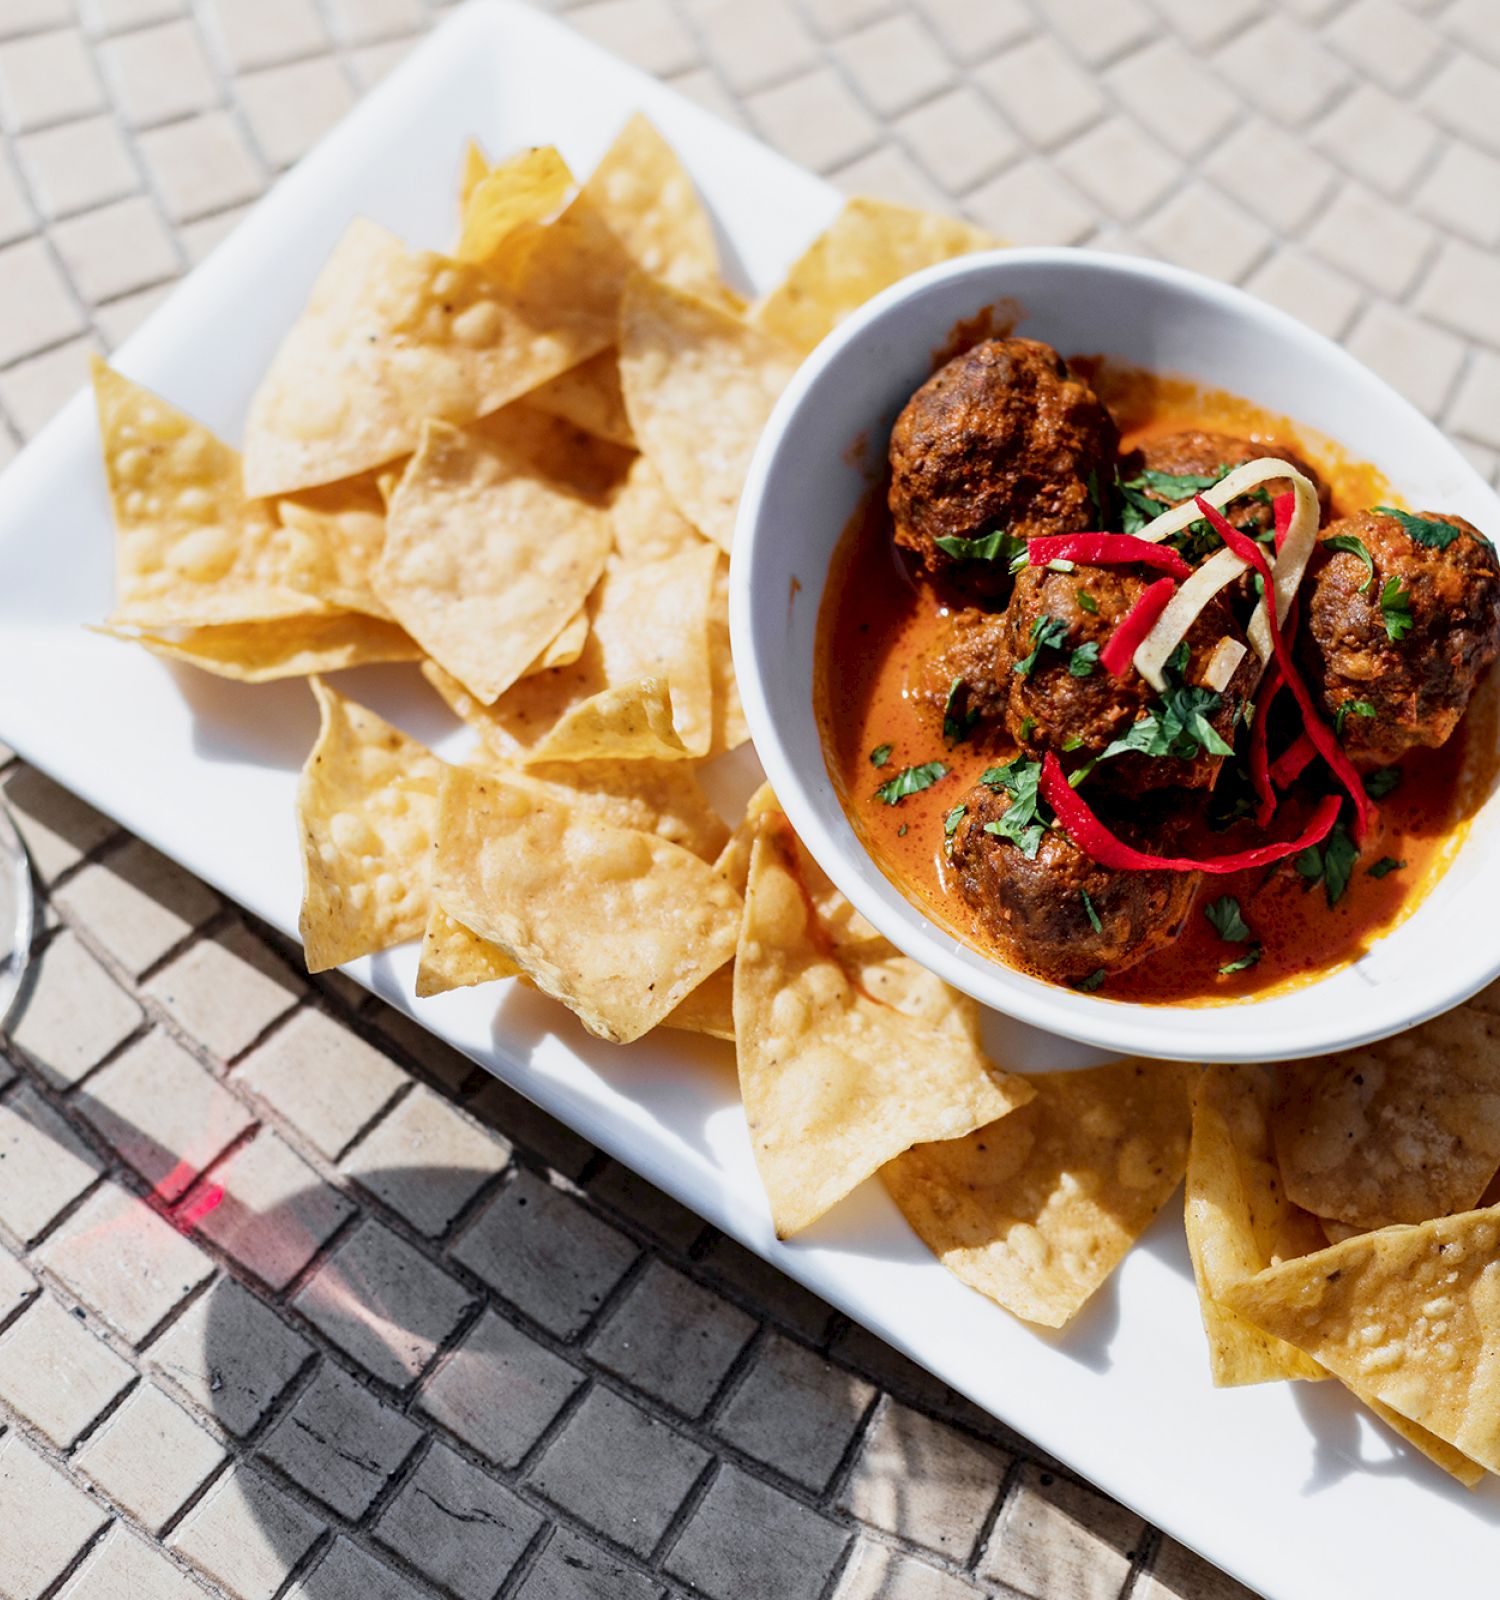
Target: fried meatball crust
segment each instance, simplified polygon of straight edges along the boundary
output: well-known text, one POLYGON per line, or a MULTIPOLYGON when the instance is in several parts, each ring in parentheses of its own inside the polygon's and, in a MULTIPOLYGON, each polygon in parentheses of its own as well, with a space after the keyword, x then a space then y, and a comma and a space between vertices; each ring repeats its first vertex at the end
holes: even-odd
POLYGON ((947 709, 950 693, 955 693, 956 714, 984 728, 998 727, 1003 722, 1013 677, 1008 647, 1009 629, 1004 615, 964 607, 950 614, 943 639, 916 664, 909 691, 941 722, 947 709))
MULTIPOLYGON (((1122 463, 1121 477, 1128 481, 1147 471, 1174 476, 1210 476, 1265 456, 1283 459, 1303 473, 1315 486, 1321 504, 1326 505, 1328 491, 1316 471, 1298 455, 1273 441, 1258 441, 1212 431, 1186 430, 1147 440, 1122 463)), ((1264 494, 1234 502, 1227 513, 1231 523, 1249 534, 1264 533, 1275 527, 1271 501, 1292 487, 1289 479, 1276 479, 1263 486, 1264 494)), ((1144 487, 1141 492, 1167 510, 1190 496, 1170 496, 1157 487, 1144 487)))

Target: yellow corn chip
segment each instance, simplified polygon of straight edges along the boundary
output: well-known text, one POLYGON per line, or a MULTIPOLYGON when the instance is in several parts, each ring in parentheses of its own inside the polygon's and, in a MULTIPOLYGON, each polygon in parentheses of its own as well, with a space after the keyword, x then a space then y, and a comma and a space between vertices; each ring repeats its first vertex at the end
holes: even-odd
POLYGON ((1469 1489, 1476 1486, 1486 1477, 1484 1468, 1426 1429, 1393 1411, 1359 1386, 1343 1380, 1343 1386, 1372 1411, 1375 1416, 1405 1441, 1469 1489))
POLYGON ((298 557, 287 581, 330 605, 388 618, 389 613, 370 587, 371 574, 383 548, 386 526, 386 503, 373 473, 282 498, 275 507, 283 525, 298 536, 298 557))
POLYGON ((592 813, 525 785, 463 769, 450 769, 444 783, 438 830, 437 878, 443 908, 460 923, 500 947, 538 987, 569 1005, 592 1033, 625 1042, 643 1035, 733 954, 742 903, 701 858, 653 834, 607 826, 592 813))
POLYGON ((1328 1244, 1336 1244, 1370 1230, 1356 1227, 1338 1220, 1329 1218, 1318 1218, 1320 1228, 1328 1244))
POLYGON ((554 667, 568 665, 576 661, 582 653, 589 633, 589 621, 586 607, 581 607, 533 660, 520 676, 525 677, 554 667))
POLYGON ((332 672, 369 664, 421 660, 422 650, 396 624, 359 612, 340 612, 335 614, 184 629, 171 636, 106 627, 97 630, 143 646, 154 654, 202 669, 222 677, 252 684, 332 672))
POLYGON ((776 289, 753 309, 752 321, 793 348, 804 355, 843 319, 878 293, 912 273, 960 255, 996 247, 999 241, 962 221, 877 200, 858 198, 848 201, 831 226, 815 240, 776 289))
POLYGON ((1482 997, 1396 1037, 1335 1056, 1292 1063, 1282 1068, 1283 1094, 1273 1121, 1276 1145, 1288 1195, 1306 1210, 1361 1228, 1416 1222, 1473 1207, 1500 1166, 1500 1017, 1486 1009, 1482 997))
POLYGON ((431 857, 438 788, 444 765, 421 745, 374 714, 314 678, 309 680, 321 712, 321 731, 303 769, 298 791, 298 819, 304 862, 304 896, 299 925, 308 971, 322 971, 422 934, 430 905, 431 857))
POLYGON ((490 171, 489 162, 477 140, 470 139, 466 146, 463 166, 460 178, 460 210, 466 210, 474 190, 490 171))
POLYGON ((506 237, 523 224, 542 219, 561 205, 572 184, 572 174, 554 147, 546 146, 527 150, 483 174, 464 195, 460 239, 454 258, 468 264, 488 261, 506 237))
POLYGON ((520 969, 497 947, 467 929, 435 904, 431 908, 423 934, 414 991, 418 998, 430 997, 459 988, 476 986, 518 975, 520 969))
POLYGON ((162 399, 95 359, 92 370, 101 441, 117 533, 116 622, 154 628, 262 621, 329 611, 329 605, 294 586, 294 569, 307 558, 296 533, 281 526, 271 506, 244 496, 239 453, 162 399))
POLYGON ((523 760, 549 762, 608 760, 671 760, 688 754, 674 725, 672 700, 666 680, 648 677, 603 689, 588 699, 570 706, 534 748, 521 754, 523 760))
POLYGON ((360 218, 352 224, 320 273, 304 311, 281 344, 252 402, 246 433, 245 480, 251 494, 280 494, 356 475, 415 449, 426 417, 462 424, 496 409, 605 347, 613 330, 591 318, 531 304, 478 269, 430 252, 412 251, 376 224, 360 218))
POLYGON ((613 347, 550 380, 529 394, 526 402, 536 409, 564 420, 590 434, 626 448, 635 448, 636 442, 625 410, 619 375, 618 352, 613 347))
POLYGON ((1191 1143, 1186 1178, 1186 1227, 1215 1385, 1225 1386, 1295 1378, 1318 1379, 1327 1374, 1305 1354, 1258 1329, 1221 1303, 1223 1290, 1270 1265, 1322 1248, 1323 1241, 1316 1219, 1286 1199, 1271 1143, 1269 1118, 1275 1095, 1275 1069, 1253 1065, 1208 1067, 1198 1079, 1193 1099, 1191 1143))
POLYGON ((1500 1211, 1480 1210, 1408 1226, 1390 1226, 1266 1270, 1226 1291, 1226 1303, 1268 1332, 1299 1347, 1356 1390, 1427 1430, 1488 1470, 1500 1471, 1500 1211))
POLYGON ((639 275, 628 283, 621 306, 620 367, 627 412, 635 436, 684 516, 724 550, 730 549, 737 505, 754 448, 775 401, 793 371, 795 357, 779 343, 719 307, 639 275))
POLYGON ((517 680, 577 612, 601 575, 612 539, 606 515, 538 478, 522 458, 490 448, 471 432, 430 421, 391 501, 384 550, 372 578, 381 601, 430 655, 482 702, 490 702, 517 680))
MULTIPOLYGON (((704 538, 679 512, 647 457, 639 454, 632 463, 625 479, 609 506, 616 552, 626 564, 639 564, 662 559, 703 546, 704 538)), ((716 576, 715 611, 718 607, 719 584, 716 576)))
POLYGON ((632 261, 622 242, 606 222, 586 187, 550 222, 521 225, 506 237, 484 264, 484 271, 536 317, 545 321, 566 318, 586 328, 595 341, 587 352, 590 356, 615 341, 622 288, 632 269, 632 261))
POLYGON ((728 608, 729 574, 727 558, 721 558, 716 571, 709 618, 709 656, 713 698, 713 734, 709 754, 716 755, 735 749, 749 740, 750 734, 739 692, 733 662, 728 608))
POLYGON ((767 1192, 778 1237, 789 1237, 810 1224, 913 1141, 957 1138, 1004 1116, 1031 1097, 1023 1081, 993 1070, 969 1041, 906 1015, 860 991, 827 948, 802 885, 790 827, 779 813, 765 813, 758 821, 734 974, 733 1015, 739 1076, 754 1156, 767 1192))
POLYGON ((1027 1076, 1036 1097, 1012 1116, 961 1139, 918 1146, 885 1167, 881 1177, 912 1228, 962 1281, 1028 1321, 1059 1328, 1073 1317, 1111 1273, 1175 1189, 1185 1170, 1189 1138, 1189 1094, 1195 1069, 1176 1063, 1131 1061, 1090 1069, 1027 1076))
POLYGON ((662 1021, 662 1026, 705 1035, 732 1042, 735 1038, 733 1014, 733 964, 732 960, 711 974, 682 1000, 662 1021))

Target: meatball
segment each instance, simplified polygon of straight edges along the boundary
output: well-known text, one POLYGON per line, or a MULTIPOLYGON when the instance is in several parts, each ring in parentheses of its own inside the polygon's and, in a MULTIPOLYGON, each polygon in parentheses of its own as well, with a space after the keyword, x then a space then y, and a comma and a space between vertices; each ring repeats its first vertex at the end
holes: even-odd
MULTIPOLYGON (((1271 441, 1257 441, 1209 431, 1188 430, 1148 440, 1123 463, 1121 475, 1127 484, 1164 509, 1183 503, 1190 495, 1171 495, 1149 481, 1137 483, 1142 473, 1152 472, 1172 476, 1212 477, 1225 470, 1268 455, 1287 461, 1309 478, 1317 490, 1320 502, 1326 502, 1326 490, 1317 473, 1296 454, 1271 441)), ((1229 508, 1228 516, 1233 525, 1251 534, 1270 531, 1274 527, 1273 498, 1290 490, 1290 480, 1277 478, 1264 485, 1253 497, 1239 500, 1229 508)))
MULTIPOLYGON (((1028 671, 1012 670, 1005 724, 1012 739, 1030 754, 1054 751, 1066 763, 1080 763, 1098 756, 1156 704, 1156 690, 1133 669, 1118 680, 1099 663, 1096 655, 1157 574, 1142 578, 1133 568, 1079 566, 1071 573, 1026 568, 1019 574, 1005 615, 1011 660, 1025 666, 1029 652, 1036 652, 1028 671)), ((1202 753, 1190 760, 1131 752, 1114 757, 1098 769, 1096 782, 1128 790, 1212 787, 1222 758, 1202 753)), ((1244 642, 1244 633, 1222 593, 1204 606, 1186 636, 1190 652, 1183 681, 1194 685, 1223 636, 1244 642)), ((1226 744, 1233 744, 1235 723, 1253 671, 1247 653, 1207 719, 1226 744)))
POLYGON ((1094 492, 1112 480, 1118 440, 1116 427, 1106 408, 1049 345, 1037 341, 1013 338, 985 341, 949 361, 913 395, 897 419, 890 441, 890 503, 897 543, 918 557, 927 571, 974 598, 1001 598, 1010 587, 1007 562, 956 558, 935 543, 942 538, 974 538, 1001 528, 1021 538, 1070 532, 1097 526, 1101 515, 1094 492))
POLYGON ((1368 705, 1374 715, 1345 713, 1340 736, 1352 759, 1363 765, 1386 765, 1416 746, 1438 747, 1448 739, 1464 712, 1480 676, 1500 652, 1500 564, 1489 541, 1461 517, 1424 512, 1405 519, 1379 511, 1363 511, 1325 527, 1310 592, 1300 650, 1312 684, 1320 688, 1329 715, 1337 719, 1342 706, 1368 705), (1355 550, 1329 549, 1330 540, 1356 538, 1370 555, 1375 575, 1355 550), (1442 529, 1456 530, 1445 544, 1442 529))
MULTIPOLYGON (((1123 971, 1176 940, 1191 908, 1202 874, 1108 869, 1098 865, 1057 828, 1046 830, 1032 859, 1011 839, 985 831, 985 825, 1000 820, 1013 802, 1010 794, 980 785, 966 796, 964 813, 953 836, 952 860, 961 894, 973 910, 979 928, 994 939, 1015 963, 1055 982, 1078 982, 1102 970, 1111 974, 1123 971)), ((1141 849, 1169 848, 1175 825, 1145 822, 1138 816, 1109 820, 1111 829, 1141 849)))
POLYGON ((954 710, 959 717, 985 727, 998 725, 1004 716, 1013 677, 1007 643, 1008 627, 1004 615, 963 608, 951 614, 942 642, 918 662, 909 691, 940 720, 946 715, 950 696, 956 692, 954 710))

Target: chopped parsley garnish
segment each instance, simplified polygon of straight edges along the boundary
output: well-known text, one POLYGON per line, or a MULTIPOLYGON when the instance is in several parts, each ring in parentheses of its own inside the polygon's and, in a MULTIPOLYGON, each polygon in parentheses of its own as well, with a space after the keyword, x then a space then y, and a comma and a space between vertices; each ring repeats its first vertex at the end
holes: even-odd
POLYGON ((1011 565, 1012 571, 1025 564, 1027 540, 1004 529, 997 529, 989 533, 970 538, 959 536, 944 536, 933 539, 936 547, 955 559, 982 561, 1003 561, 1011 565))
POLYGON ((947 775, 949 770, 942 761, 933 761, 921 765, 904 768, 876 791, 878 798, 888 805, 895 805, 908 796, 926 789, 947 775))
POLYGON ((1406 637, 1413 625, 1410 601, 1410 591, 1402 587, 1400 579, 1393 575, 1387 579, 1380 596, 1380 607, 1387 636, 1392 642, 1399 643, 1406 637))
POLYGON ((1027 716, 1022 722, 1019 736, 1022 741, 1029 739, 1036 725, 1036 719, 1032 716, 1027 716))
POLYGON ((1341 738, 1344 723, 1349 714, 1367 718, 1374 718, 1377 714, 1374 706, 1366 701, 1344 701, 1337 708, 1335 715, 1335 736, 1341 738))
POLYGON ((1332 909, 1345 893, 1359 855, 1359 849, 1341 822, 1335 824, 1324 843, 1307 847, 1294 858, 1295 867, 1309 889, 1319 882, 1323 883, 1327 905, 1332 909))
POLYGON ((1151 469, 1147 469, 1130 481, 1130 487, 1139 488, 1162 500, 1176 502, 1191 498, 1215 486, 1228 472, 1228 467, 1222 467, 1210 474, 1173 474, 1151 469))
POLYGON ((1080 897, 1086 914, 1091 926, 1096 933, 1102 933, 1102 924, 1091 898, 1085 888, 1080 888, 1080 897))
POLYGON ((1249 969, 1258 964, 1262 957, 1263 949, 1259 943, 1254 943, 1241 955, 1235 959, 1220 966, 1217 971, 1222 975, 1229 975, 1249 969))
POLYGON ((1075 983, 1072 987, 1083 992, 1093 992, 1099 989, 1108 977, 1107 970, 1101 967, 1075 983))
POLYGON ((1075 734, 1067 737, 1063 742, 1062 749, 1065 753, 1070 753, 1082 747, 1083 741, 1082 737, 1075 734))
POLYGON ((1184 678, 1191 656, 1191 648, 1188 641, 1184 637, 1176 646, 1166 662, 1166 674, 1180 682, 1184 678))
POLYGON ((1048 824, 1040 815, 1039 781, 1042 763, 1018 757, 1008 763, 988 769, 981 775, 980 782, 993 789, 1003 789, 1011 797, 1005 813, 997 820, 984 824, 984 831, 996 836, 1009 839, 1019 847, 1027 859, 1035 859, 1048 824))
POLYGON ((1097 469, 1091 466, 1086 477, 1086 482, 1090 498, 1099 522, 1102 526, 1106 516, 1106 509, 1101 495, 1097 469))
POLYGON ((1241 943, 1251 939, 1251 931, 1242 914, 1240 905, 1236 897, 1225 895, 1210 903, 1204 908, 1206 918, 1221 938, 1229 942, 1241 943))
POLYGON ((1069 659, 1069 674, 1076 678, 1084 678, 1090 676, 1098 665, 1099 655, 1099 646, 1091 641, 1074 648, 1069 659))
POLYGON ((943 737, 950 742, 957 743, 966 739, 978 717, 977 709, 962 709, 960 703, 964 699, 965 681, 961 676, 953 679, 945 702, 943 725, 943 737))
POLYGON ((944 820, 944 836, 951 838, 967 811, 966 805, 961 803, 953 808, 946 816, 944 820))
POLYGON ((1364 777, 1364 785, 1366 793, 1370 798, 1378 800, 1391 793, 1400 783, 1402 774, 1398 767, 1385 767, 1375 770, 1364 777))
POLYGON ((908 832, 909 824, 903 823, 897 828, 897 837, 904 837, 908 832))
POLYGON ((1094 596, 1086 589, 1081 588, 1075 591, 1075 600, 1080 609, 1089 614, 1098 614, 1098 603, 1094 596))
POLYGON ((1383 878, 1393 871, 1403 869, 1406 865, 1406 861, 1388 856, 1384 856, 1367 869, 1367 875, 1378 880, 1383 878))
POLYGON ((1418 516, 1386 506, 1375 506, 1374 511, 1378 514, 1394 518, 1413 541, 1429 548, 1444 550, 1459 536, 1461 530, 1448 523, 1418 516))
POLYGON ((869 759, 871 764, 877 768, 883 767, 888 761, 892 752, 893 747, 889 742, 876 747, 870 752, 869 759))
POLYGON ((1171 757, 1190 762, 1203 751, 1214 756, 1226 756, 1232 753, 1231 747, 1215 729, 1209 719, 1222 703, 1222 696, 1202 686, 1170 685, 1157 706, 1136 721, 1124 737, 1115 740, 1103 751, 1101 759, 1136 750, 1151 757, 1171 757))
POLYGON ((1325 548, 1330 550, 1349 553, 1359 558, 1368 569, 1368 575, 1357 591, 1363 594, 1369 589, 1376 575, 1375 563, 1368 549, 1359 537, 1349 534, 1340 534, 1322 541, 1325 548))
POLYGON ((1068 624, 1062 620, 1043 615, 1033 622, 1030 634, 1032 649, 1025 657, 1013 664, 1013 671, 1023 676, 1029 676, 1036 666, 1041 651, 1046 648, 1060 649, 1066 641, 1069 631, 1068 624))

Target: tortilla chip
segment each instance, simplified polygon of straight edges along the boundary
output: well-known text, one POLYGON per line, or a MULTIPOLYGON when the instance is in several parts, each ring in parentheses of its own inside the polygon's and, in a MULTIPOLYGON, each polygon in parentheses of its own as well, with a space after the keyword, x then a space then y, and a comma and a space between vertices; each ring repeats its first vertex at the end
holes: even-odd
POLYGON ((634 434, 684 516, 726 552, 731 546, 736 509, 755 446, 776 399, 796 366, 794 356, 774 340, 719 307, 651 279, 637 276, 627 285, 621 307, 620 364, 626 407, 634 434))
POLYGON ((1323 1236, 1329 1244, 1338 1244, 1349 1238, 1357 1236, 1370 1230, 1356 1227, 1336 1219, 1320 1218, 1318 1220, 1323 1236))
POLYGON ((488 447, 473 433, 430 421, 391 501, 384 550, 373 575, 374 588, 391 613, 440 665, 486 704, 516 681, 578 611, 601 575, 611 544, 611 527, 605 514, 555 489, 532 472, 522 458, 488 447))
POLYGON ((1281 1379, 1326 1377, 1324 1370, 1297 1349, 1262 1332, 1220 1302, 1224 1289, 1283 1259, 1292 1259, 1323 1247, 1318 1221, 1287 1200, 1271 1143, 1269 1119, 1276 1092, 1274 1069, 1264 1066, 1209 1066, 1199 1078, 1193 1098, 1191 1143, 1186 1176, 1186 1229, 1215 1385, 1229 1386, 1281 1379))
MULTIPOLYGON (((615 550, 625 563, 633 565, 664 559, 704 545, 704 537, 680 514, 647 456, 638 455, 632 463, 624 481, 610 504, 615 550)), ((716 578, 715 609, 718 602, 718 583, 716 578)))
POLYGON ((728 608, 729 574, 728 560, 720 559, 716 572, 709 619, 709 654, 713 699, 713 732, 710 755, 723 754, 749 741, 750 734, 738 688, 733 662, 728 608))
POLYGON ((522 678, 559 666, 568 665, 576 661, 582 653, 589 634, 589 620, 586 607, 581 607, 521 674, 522 678))
POLYGON ((778 1237, 787 1238, 806 1227, 914 1141, 954 1139, 1005 1116, 1031 1096, 1024 1082, 994 1070, 971 1043, 871 998, 853 983, 824 940, 800 880, 797 852, 789 825, 780 813, 765 813, 757 821, 744 919, 735 960, 733 1002, 738 1071, 755 1160, 767 1192, 778 1237))
POLYGON ((1373 1412, 1375 1416, 1406 1442, 1468 1488, 1475 1488, 1486 1475, 1483 1467, 1428 1430, 1400 1415, 1357 1385, 1344 1381, 1343 1386, 1373 1412))
POLYGON ((366 219, 353 222, 320 273, 303 313, 285 337, 253 399, 246 430, 245 479, 248 493, 278 495, 359 474, 416 449, 426 417, 461 424, 499 408, 604 347, 613 337, 612 327, 547 306, 533 305, 478 269, 431 252, 410 251, 392 235, 366 219))
POLYGON ((635 453, 585 431, 570 422, 537 408, 529 396, 476 421, 464 429, 482 442, 525 461, 531 469, 558 489, 603 510, 608 508, 625 479, 635 453))
POLYGON ((857 198, 849 200, 831 226, 819 236, 790 270, 783 282, 752 310, 755 324, 802 354, 806 354, 847 315, 886 288, 914 272, 963 254, 997 247, 999 240, 959 220, 877 200, 857 198))
POLYGON ((575 663, 521 680, 487 708, 425 664, 423 670, 461 718, 476 728, 499 759, 509 761, 559 759, 563 733, 575 753, 567 759, 582 759, 588 747, 578 735, 591 724, 601 732, 613 727, 608 739, 615 754, 624 754, 618 733, 623 721, 641 734, 636 757, 704 756, 709 751, 713 730, 713 689, 708 650, 708 618, 717 551, 703 542, 697 548, 665 561, 610 569, 589 598, 590 634, 575 663), (658 711, 661 695, 669 695, 671 721, 680 749, 673 747, 658 711), (661 740, 649 732, 657 725, 661 740))
POLYGON ((688 754, 674 725, 673 702, 666 680, 648 677, 604 689, 567 709, 532 751, 522 752, 522 761, 556 762, 604 760, 671 760, 688 754))
POLYGON ((490 165, 479 142, 471 137, 466 146, 463 166, 460 178, 460 211, 467 209, 471 197, 480 182, 488 175, 490 165))
POLYGON ((459 988, 476 986, 516 976, 520 969, 497 947, 467 929, 435 904, 431 907, 424 931, 415 983, 415 993, 418 998, 430 997, 459 988))
POLYGON ((176 408, 94 358, 92 370, 102 448, 116 530, 116 603, 112 621, 152 628, 236 623, 315 615, 331 607, 293 585, 293 571, 306 556, 295 532, 282 527, 271 505, 245 497, 239 454, 176 408))
POLYGON ((582 360, 616 341, 621 292, 633 268, 630 255, 603 217, 585 185, 557 217, 545 223, 529 223, 514 230, 484 264, 484 270, 515 300, 542 321, 570 320, 586 331, 594 341, 582 360))
POLYGON ((421 660, 422 650, 395 624, 360 612, 341 612, 330 615, 184 629, 171 636, 106 627, 97 630, 140 645, 162 658, 179 661, 228 679, 256 683, 327 673, 370 664, 421 660))
POLYGON ((948 1031, 979 1052, 982 1048, 979 1004, 903 954, 881 936, 876 937, 834 946, 836 955, 852 982, 872 999, 939 1030, 948 1031))
POLYGON ((380 556, 386 534, 386 502, 373 473, 282 498, 275 507, 282 524, 299 537, 299 557, 286 580, 329 605, 388 618, 390 614, 371 588, 371 573, 380 556))
POLYGON ((1500 1018, 1472 1002, 1407 1032, 1361 1049, 1282 1067, 1283 1095, 1273 1118, 1276 1146, 1289 1196, 1307 1210, 1363 1229, 1419 1221, 1472 1208, 1500 1167, 1500 1018))
POLYGON ((503 950, 537 986, 573 1009, 589 1030, 607 1039, 625 1042, 644 1035, 733 954, 743 904, 700 857, 653 834, 607 826, 591 811, 524 784, 466 769, 450 769, 444 783, 439 819, 436 879, 444 911, 503 950))
POLYGON ((530 392, 527 403, 534 408, 567 421, 585 432, 632 450, 637 446, 625 409, 619 374, 618 352, 611 347, 530 392))
POLYGON ((559 208, 572 185, 572 174, 554 147, 546 146, 526 150, 486 172, 463 195, 460 241, 454 255, 458 261, 477 264, 487 261, 518 226, 542 219, 559 208))
POLYGON ((1089 1069, 1026 1076, 1036 1097, 1011 1116, 964 1138, 916 1147, 882 1169, 882 1179, 911 1226, 960 1280, 1027 1320, 1054 1328, 1065 1325, 1105 1281, 1174 1190, 1185 1171, 1189 1139, 1189 1096, 1196 1069, 1177 1063, 1130 1061, 1089 1069))
POLYGON ((1227 1303, 1261 1328, 1303 1349, 1342 1380, 1432 1433, 1489 1471, 1500 1471, 1500 1211, 1479 1210, 1409 1226, 1390 1226, 1267 1270, 1227 1291, 1227 1303))
POLYGON ((304 864, 304 896, 299 925, 309 972, 321 971, 421 935, 430 906, 431 855, 439 784, 445 765, 424 747, 377 716, 314 678, 309 682, 321 710, 321 730, 301 774, 297 805, 304 864))
POLYGON ((735 1039, 733 1012, 733 961, 715 971, 681 1001, 662 1021, 662 1026, 702 1034, 731 1042, 735 1039))

